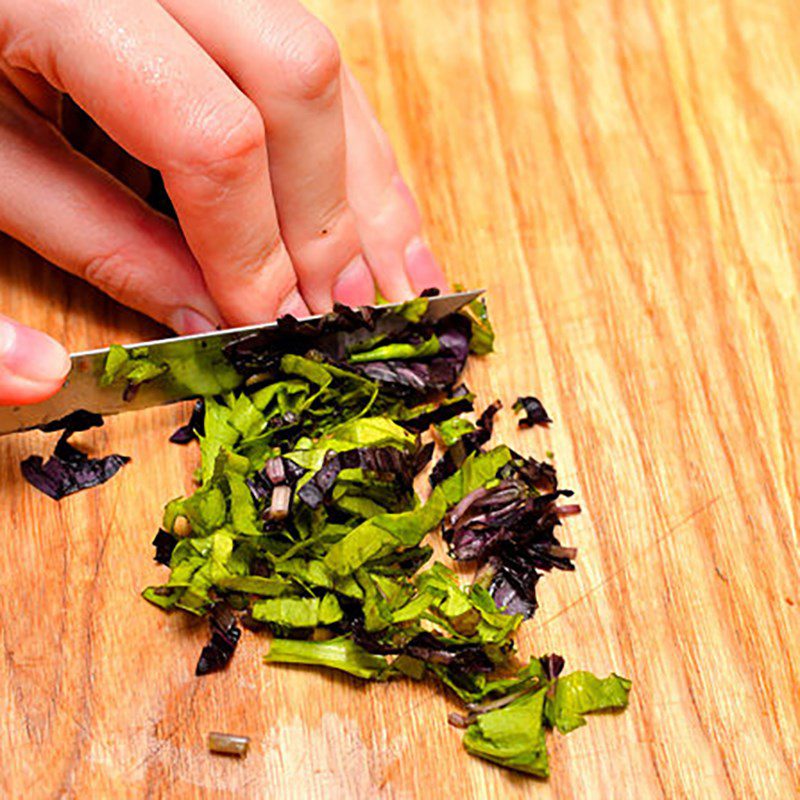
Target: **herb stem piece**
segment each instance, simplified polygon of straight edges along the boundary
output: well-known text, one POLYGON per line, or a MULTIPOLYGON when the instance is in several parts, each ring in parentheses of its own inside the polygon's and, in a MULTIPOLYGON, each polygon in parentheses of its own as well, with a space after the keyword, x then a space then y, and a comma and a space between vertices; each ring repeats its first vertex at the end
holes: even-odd
POLYGON ((213 732, 208 733, 208 748, 211 752, 220 754, 233 755, 241 757, 245 756, 247 752, 249 744, 249 737, 227 733, 213 732))

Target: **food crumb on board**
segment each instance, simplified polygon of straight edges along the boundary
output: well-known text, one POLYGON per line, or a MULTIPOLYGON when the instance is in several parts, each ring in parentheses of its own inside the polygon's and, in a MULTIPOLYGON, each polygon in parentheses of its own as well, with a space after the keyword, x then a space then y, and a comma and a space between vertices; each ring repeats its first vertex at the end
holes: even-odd
POLYGON ((208 750, 213 753, 238 756, 242 757, 246 755, 250 739, 246 736, 216 732, 210 732, 208 736, 208 750))

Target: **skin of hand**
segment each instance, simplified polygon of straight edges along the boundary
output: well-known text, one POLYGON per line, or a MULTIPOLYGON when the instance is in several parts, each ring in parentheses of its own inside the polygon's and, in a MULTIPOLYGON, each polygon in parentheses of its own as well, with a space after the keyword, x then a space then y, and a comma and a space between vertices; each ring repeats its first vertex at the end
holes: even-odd
MULTIPOLYGON (((283 314, 327 311, 335 301, 356 305, 374 302, 376 287, 389 300, 404 300, 429 287, 446 288, 446 280, 422 238, 420 214, 363 90, 344 65, 331 31, 294 0, 0 0, 0 228, 59 266, 91 282, 111 296, 184 334, 264 321, 283 314), (62 95, 67 94, 127 156, 161 173, 179 223, 151 209, 130 187, 68 144, 60 127, 62 95)), ((58 390, 70 366, 65 350, 48 336, 0 315, 0 404, 38 402, 58 390)))

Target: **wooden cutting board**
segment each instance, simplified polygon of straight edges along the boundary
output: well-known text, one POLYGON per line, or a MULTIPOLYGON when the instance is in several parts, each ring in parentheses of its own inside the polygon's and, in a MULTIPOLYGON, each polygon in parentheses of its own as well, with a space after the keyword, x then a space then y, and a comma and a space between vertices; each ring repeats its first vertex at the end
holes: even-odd
MULTIPOLYGON (((553 451, 564 484, 575 488, 585 513, 566 524, 564 540, 579 547, 578 571, 542 580, 540 611, 519 636, 522 653, 563 652, 569 667, 621 672, 635 681, 630 710, 551 741, 552 778, 545 784, 467 757, 446 718, 448 699, 424 685, 369 685, 312 670, 262 666, 265 640, 247 634, 229 671, 197 680, 192 673, 207 627, 154 610, 137 596, 142 587, 163 577, 149 547, 165 500, 189 490, 198 452, 166 442, 185 410, 169 408, 122 416, 83 440, 99 451, 128 453, 134 460, 108 486, 55 503, 22 483, 18 461, 51 445, 41 433, 0 439, 0 627, 3 649, 0 659, 0 791, 4 797, 412 798, 417 797, 788 798, 800 792, 798 529, 800 436, 800 268, 800 52, 795 3, 707 0, 318 0, 310 4, 334 29, 397 147, 399 160, 421 201, 431 242, 454 280, 487 288, 498 334, 498 354, 470 367, 468 381, 484 401, 535 392, 556 419, 550 429, 517 433, 511 412, 502 417, 498 436, 527 453, 553 451), (251 754, 240 762, 208 755, 204 739, 211 728, 249 734, 251 754)), ((0 308, 57 336, 73 349, 150 337, 158 328, 4 240, 0 270, 0 308)))

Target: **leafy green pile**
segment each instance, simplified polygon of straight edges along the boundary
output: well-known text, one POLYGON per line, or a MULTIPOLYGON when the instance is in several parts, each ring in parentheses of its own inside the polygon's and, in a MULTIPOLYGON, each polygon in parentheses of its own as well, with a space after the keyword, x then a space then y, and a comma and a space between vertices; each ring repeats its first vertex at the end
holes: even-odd
MULTIPOLYGON (((562 546, 554 534, 563 515, 579 509, 561 505, 553 466, 517 454, 504 445, 488 448, 497 402, 471 423, 464 415, 473 410, 473 395, 457 382, 470 352, 490 352, 493 334, 482 303, 437 322, 428 321, 424 296, 389 318, 341 308, 321 322, 310 324, 284 318, 279 341, 248 336, 225 353, 242 380, 238 389, 205 399, 176 441, 198 436, 202 458, 195 493, 169 502, 155 543, 157 559, 171 568, 167 583, 145 589, 144 598, 163 609, 210 616, 212 636, 198 663, 198 675, 224 667, 235 650, 241 624, 255 630, 268 630, 274 637, 265 661, 326 666, 366 680, 433 679, 464 703, 466 714, 451 715, 451 723, 465 726, 464 746, 470 753, 540 777, 548 774, 544 730, 554 727, 565 733, 584 723, 583 713, 626 706, 630 682, 613 675, 603 681, 581 671, 559 678, 562 661, 554 655, 514 671, 514 632, 536 609, 535 586, 544 571, 573 568, 574 549, 562 546), (432 557, 425 537, 440 530, 455 560, 470 563, 473 580, 464 586, 457 571, 432 557), (430 473, 425 501, 416 492, 437 440, 445 452, 430 473)), ((124 360, 116 353, 111 380, 134 379, 163 365, 148 366, 146 353, 124 360)))

